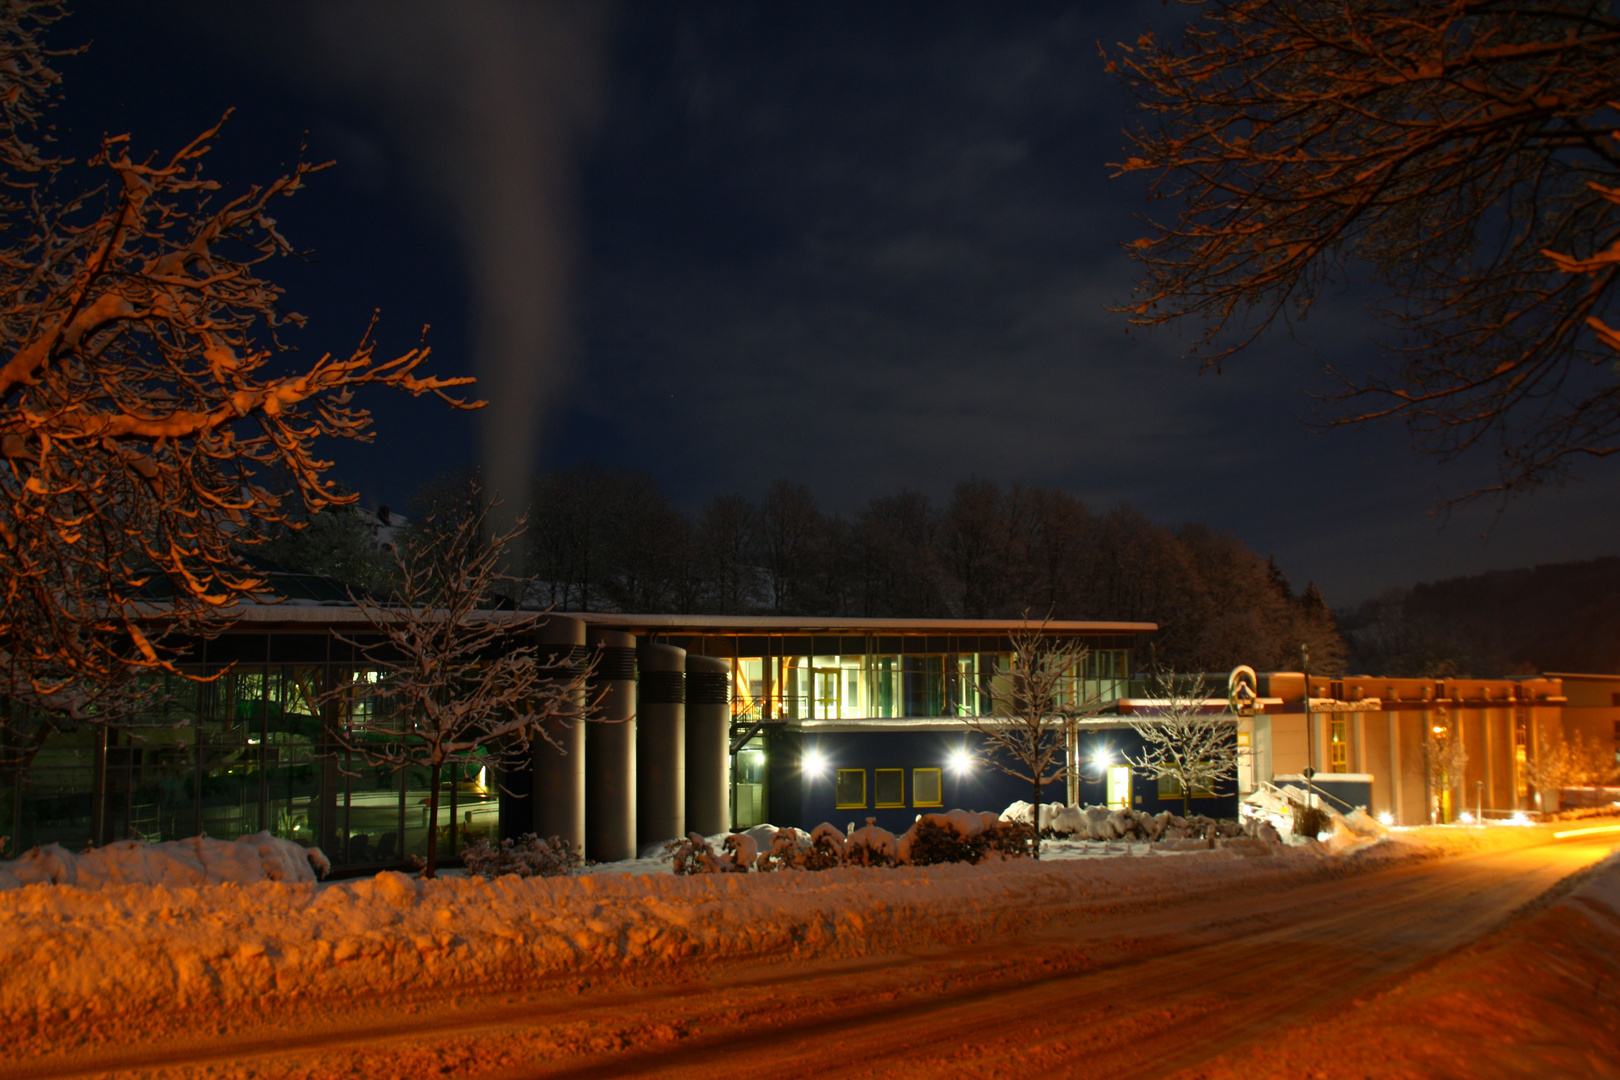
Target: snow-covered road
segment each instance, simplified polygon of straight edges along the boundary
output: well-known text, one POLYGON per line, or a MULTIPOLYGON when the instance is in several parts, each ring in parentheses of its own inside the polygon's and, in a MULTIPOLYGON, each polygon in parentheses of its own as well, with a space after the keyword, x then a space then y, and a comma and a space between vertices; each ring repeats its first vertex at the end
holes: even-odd
MULTIPOLYGON (((263 1008, 232 1005, 182 1012, 162 1008, 94 1021, 88 1016, 40 1023, 13 1042, 0 1070, 3 1079, 101 1075, 291 1077, 295 1076, 724 1077, 967 1076, 1204 1076, 1227 1056, 1269 1044, 1292 1023, 1320 1024, 1500 927, 1511 915, 1609 852, 1615 837, 1597 836, 1363 869, 1326 860, 1289 870, 1220 875, 1218 892, 1164 860, 1162 889, 1147 875, 1125 891, 1001 921, 1002 936, 896 934, 899 951, 802 959, 781 950, 765 960, 686 958, 573 976, 548 976, 497 992, 427 988, 413 994, 319 996, 269 995, 263 1008)), ((1331 1052, 1309 1061, 1303 1075, 1345 1076, 1331 1052)), ((1412 1015, 1408 1031, 1382 1029, 1393 1046, 1422 1034, 1425 1020, 1412 1015)), ((1378 1074, 1362 1060, 1354 1075, 1378 1074)))

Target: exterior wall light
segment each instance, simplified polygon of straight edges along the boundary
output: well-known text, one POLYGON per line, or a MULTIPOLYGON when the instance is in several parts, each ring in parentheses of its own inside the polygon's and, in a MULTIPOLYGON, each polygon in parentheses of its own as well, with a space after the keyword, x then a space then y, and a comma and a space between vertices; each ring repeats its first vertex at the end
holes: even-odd
POLYGON ((827 761, 820 753, 812 751, 804 755, 801 765, 802 772, 807 776, 814 778, 819 778, 825 774, 827 766, 827 761))
POLYGON ((973 763, 971 755, 962 749, 952 753, 949 762, 949 766, 954 773, 964 774, 970 770, 973 763))
POLYGON ((1104 767, 1110 764, 1112 759, 1111 749, 1104 748, 1094 752, 1091 758, 1091 763, 1096 766, 1100 767, 1104 767))

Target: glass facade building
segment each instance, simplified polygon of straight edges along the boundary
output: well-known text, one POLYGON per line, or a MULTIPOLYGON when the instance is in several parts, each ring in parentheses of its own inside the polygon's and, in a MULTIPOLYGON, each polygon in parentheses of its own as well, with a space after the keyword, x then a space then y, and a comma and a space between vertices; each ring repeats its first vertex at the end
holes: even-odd
MULTIPOLYGON (((182 668, 191 678, 167 676, 156 682, 153 708, 124 727, 66 726, 44 737, 26 768, 0 766, 0 836, 10 836, 5 858, 36 844, 58 843, 73 849, 120 839, 173 840, 202 834, 226 840, 263 831, 324 850, 337 867, 362 869, 399 865, 426 851, 429 829, 438 829, 440 857, 451 858, 465 843, 527 831, 489 768, 468 766, 442 777, 437 821, 430 821, 428 768, 390 770, 369 764, 332 737, 346 710, 376 707, 363 692, 340 705, 326 691, 353 678, 361 687, 384 676, 356 664, 356 650, 341 639, 365 632, 353 608, 329 605, 287 606, 253 610, 234 630, 195 646, 182 668)), ((867 620, 827 629, 786 618, 575 615, 586 622, 728 661, 731 671, 731 777, 733 822, 745 825, 763 819, 770 779, 765 735, 801 722, 956 718, 989 710, 984 681, 1011 649, 1007 637, 1018 622, 867 620)), ((1148 624, 1064 623, 1050 627, 1053 636, 1081 637, 1091 648, 1069 691, 1077 698, 1109 700, 1126 696, 1134 649, 1148 624)), ((26 720, 11 724, 12 742, 0 755, 12 759, 35 734, 26 720)))

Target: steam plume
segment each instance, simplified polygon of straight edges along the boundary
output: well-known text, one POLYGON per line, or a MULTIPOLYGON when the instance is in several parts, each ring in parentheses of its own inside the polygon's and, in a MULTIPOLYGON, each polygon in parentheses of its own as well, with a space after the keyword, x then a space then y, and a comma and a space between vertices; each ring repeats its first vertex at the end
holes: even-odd
POLYGON ((327 75, 378 107, 421 182, 450 208, 467 262, 479 396, 490 402, 480 415, 485 490, 504 500, 491 525, 509 525, 525 508, 541 427, 569 374, 570 273, 574 242, 573 187, 576 137, 594 120, 599 107, 606 8, 601 3, 531 0, 339 0, 308 8, 327 75))

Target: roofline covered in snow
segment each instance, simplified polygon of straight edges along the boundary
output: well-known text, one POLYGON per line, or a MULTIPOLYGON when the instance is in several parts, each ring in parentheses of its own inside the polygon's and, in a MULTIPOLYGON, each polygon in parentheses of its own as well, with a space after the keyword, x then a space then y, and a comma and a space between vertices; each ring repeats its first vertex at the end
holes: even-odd
MULTIPOLYGON (((665 615, 571 612, 565 613, 592 625, 621 629, 700 634, 711 632, 773 634, 777 633, 848 634, 879 632, 900 633, 1005 633, 1039 628, 1041 623, 1019 619, 827 618, 757 615, 665 615)), ((1157 623, 1053 620, 1044 624, 1048 633, 1087 634, 1139 634, 1158 630, 1157 623)))
MULTIPOLYGON (((808 617, 635 614, 583 612, 551 612, 597 627, 664 634, 872 634, 1004 634, 1039 625, 1019 619, 813 618, 808 617)), ((243 605, 224 614, 257 628, 366 627, 370 624, 358 607, 342 604, 280 603, 243 605)), ((1076 635, 1122 635, 1151 633, 1159 628, 1154 622, 1053 621, 1044 624, 1048 633, 1076 635)), ((532 610, 490 610, 487 616, 498 621, 532 618, 543 613, 532 610)))

